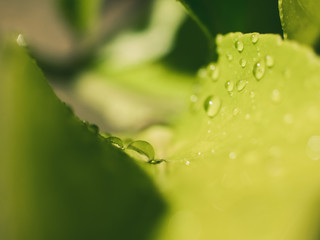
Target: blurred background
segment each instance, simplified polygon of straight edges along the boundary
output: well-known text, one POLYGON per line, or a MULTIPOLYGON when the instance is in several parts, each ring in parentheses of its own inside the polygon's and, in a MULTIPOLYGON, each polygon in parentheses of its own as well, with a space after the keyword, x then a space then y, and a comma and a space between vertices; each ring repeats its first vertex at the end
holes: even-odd
POLYGON ((188 99, 198 69, 211 61, 216 60, 214 38, 217 33, 225 33, 234 31, 251 32, 255 31, 281 33, 281 29, 276 0, 271 5, 269 0, 257 1, 249 0, 237 1, 233 0, 223 1, 212 0, 207 2, 210 6, 203 5, 201 16, 207 17, 199 20, 209 25, 210 29, 202 29, 190 18, 181 4, 173 0, 0 0, 0 34, 13 33, 22 33, 30 53, 42 70, 58 96, 72 107, 76 114, 82 119, 98 125, 104 131, 119 134, 135 133, 153 124, 168 124, 188 108, 188 99))
POLYGON ((204 35, 195 23, 186 14, 182 6, 171 0, 91 0, 0 0, 0 34, 13 33, 17 34, 22 33, 31 54, 35 59, 59 97, 73 108, 76 114, 82 119, 99 125, 102 131, 117 133, 138 131, 154 123, 164 124, 176 116, 187 108, 186 99, 192 83, 194 74, 198 68, 208 61, 209 44, 204 35), (189 52, 192 57, 187 59, 180 57, 181 53, 189 52))

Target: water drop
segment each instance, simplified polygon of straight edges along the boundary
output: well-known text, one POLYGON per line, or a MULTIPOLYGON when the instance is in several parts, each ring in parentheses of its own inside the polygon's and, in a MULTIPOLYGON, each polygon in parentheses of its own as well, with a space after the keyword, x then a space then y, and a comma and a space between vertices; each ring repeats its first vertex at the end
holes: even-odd
POLYGON ((283 72, 285 73, 283 73, 286 78, 290 78, 291 77, 291 73, 290 69, 287 69, 283 72))
POLYGON ((221 101, 219 97, 210 95, 212 96, 207 97, 207 98, 204 102, 204 108, 208 116, 213 118, 214 117, 219 113, 221 105, 221 101))
POLYGON ((130 156, 136 159, 148 162, 151 160, 154 160, 155 153, 153 148, 151 144, 147 142, 142 140, 137 140, 139 141, 135 141, 129 144, 126 150, 127 154, 128 152, 130 156))
POLYGON ((233 91, 234 85, 233 81, 228 81, 225 83, 225 87, 228 92, 229 92, 233 91))
POLYGON ((279 90, 278 89, 274 89, 271 94, 271 100, 275 103, 276 103, 280 102, 281 98, 281 95, 279 90))
POLYGON ((251 40, 253 44, 256 44, 258 42, 259 38, 259 34, 252 34, 251 36, 251 40))
POLYGON ((118 148, 123 149, 124 147, 123 143, 121 139, 117 137, 112 136, 110 137, 109 137, 105 140, 107 141, 113 145, 114 146, 118 148))
POLYGON ((253 70, 253 74, 256 79, 256 80, 260 81, 263 77, 265 72, 265 65, 264 61, 257 61, 254 65, 253 70))
POLYGON ((217 34, 216 41, 218 44, 222 42, 223 36, 221 34, 217 34))
POLYGON ((100 133, 99 132, 99 127, 95 124, 87 124, 88 130, 96 134, 100 133))
POLYGON ((186 161, 185 163, 188 167, 190 165, 190 161, 186 161))
POLYGON ((99 135, 105 139, 111 137, 111 134, 104 132, 99 132, 99 135))
POLYGON ((215 150, 213 149, 212 148, 211 153, 215 153, 215 150))
POLYGON ((16 40, 17 44, 22 47, 26 47, 27 45, 27 44, 22 34, 19 34, 16 40))
POLYGON ((267 67, 271 68, 271 66, 272 68, 274 64, 274 60, 272 56, 268 55, 265 57, 265 59, 267 67))
POLYGON ((230 152, 229 154, 229 158, 232 159, 236 159, 237 156, 235 152, 230 152))
POLYGON ((247 83, 245 80, 240 80, 236 83, 236 87, 238 92, 242 91, 245 87, 247 83))
POLYGON ((199 157, 201 154, 201 152, 198 152, 199 157))
POLYGON ((247 63, 246 59, 242 58, 241 58, 239 62, 241 67, 244 68, 245 67, 247 63))
POLYGON ((250 93, 250 98, 253 99, 255 98, 255 93, 256 92, 252 91, 250 93))
POLYGON ((163 162, 166 162, 166 160, 162 159, 151 159, 153 160, 149 160, 148 163, 153 164, 159 164, 163 162))
POLYGON ((283 121, 287 124, 292 124, 294 121, 294 119, 292 115, 288 113, 289 114, 285 114, 283 118, 283 121))
POLYGON ((235 116, 239 114, 239 109, 237 108, 236 107, 233 111, 233 115, 235 116))
POLYGON ((311 136, 308 141, 307 144, 306 148, 306 152, 309 158, 313 160, 319 160, 320 158, 320 136, 311 136))
POLYGON ((214 63, 210 63, 207 68, 207 76, 213 80, 213 81, 217 81, 219 77, 219 70, 218 65, 217 67, 214 63))
POLYGON ((249 120, 251 117, 251 115, 247 113, 245 116, 245 119, 249 120))
POLYGON ((230 54, 226 54, 226 56, 228 61, 232 61, 233 60, 233 56, 230 54))
POLYGON ((198 77, 203 79, 207 77, 207 72, 206 68, 200 68, 197 73, 197 75, 198 77))
POLYGON ((190 97, 190 101, 193 103, 197 102, 198 101, 198 97, 195 95, 191 95, 190 97))
POLYGON ((244 45, 242 41, 240 40, 239 40, 235 42, 235 46, 239 53, 240 52, 241 53, 243 51, 244 47, 244 45))

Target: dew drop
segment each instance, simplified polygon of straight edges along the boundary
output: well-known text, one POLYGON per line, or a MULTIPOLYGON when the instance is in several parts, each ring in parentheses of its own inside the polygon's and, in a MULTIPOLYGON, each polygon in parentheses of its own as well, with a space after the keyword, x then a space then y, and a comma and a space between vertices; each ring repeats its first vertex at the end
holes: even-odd
POLYGON ((197 73, 197 76, 202 79, 206 78, 207 76, 207 72, 206 68, 200 68, 197 73))
POLYGON ((281 98, 281 95, 279 90, 278 89, 274 89, 271 94, 271 100, 275 103, 276 103, 280 102, 281 98))
POLYGON ((216 41, 218 44, 222 42, 223 36, 221 34, 217 34, 216 41))
POLYGON ((253 99, 255 98, 255 93, 256 92, 252 91, 250 93, 250 98, 253 99))
POLYGON ((244 89, 247 83, 245 80, 239 80, 236 84, 237 91, 240 92, 244 89))
POLYGON ((232 159, 236 159, 237 156, 235 152, 230 152, 229 154, 229 158, 232 159))
POLYGON ((159 164, 163 162, 166 162, 166 160, 162 159, 151 159, 153 160, 149 160, 148 163, 152 164, 156 165, 154 164, 159 164))
POLYGON ((117 137, 112 136, 110 137, 109 137, 105 140, 107 141, 113 145, 114 146, 118 148, 123 149, 124 147, 123 143, 121 139, 117 137))
POLYGON ((198 152, 199 157, 201 154, 201 152, 198 152))
POLYGON ((105 139, 106 139, 112 136, 111 135, 111 134, 104 132, 99 132, 99 135, 105 139))
POLYGON ((235 42, 235 47, 238 51, 239 52, 241 53, 244 49, 244 45, 242 41, 240 40, 239 40, 235 42))
POLYGON ((254 65, 253 70, 253 74, 256 79, 256 80, 260 81, 263 77, 265 72, 265 65, 264 61, 257 61, 254 65))
POLYGON ((219 70, 218 65, 217 67, 214 63, 210 63, 207 68, 207 76, 213 80, 213 81, 217 81, 219 77, 219 70))
POLYGON ((139 141, 135 141, 129 144, 126 150, 127 153, 134 158, 140 160, 148 162, 152 160, 154 160, 155 153, 153 148, 151 144, 147 142, 142 140, 137 140, 139 141))
POLYGON ((248 120, 251 118, 251 115, 247 113, 245 116, 245 119, 248 120))
POLYGON ((186 161, 185 163, 188 167, 190 165, 190 161, 186 161))
POLYGON ((294 119, 292 115, 288 113, 284 115, 283 120, 286 124, 292 124, 294 121, 294 119))
POLYGON ((251 36, 251 40, 253 44, 256 44, 257 43, 259 39, 259 35, 257 34, 252 34, 251 36))
POLYGON ((212 118, 216 116, 219 113, 221 105, 221 101, 219 97, 210 95, 212 96, 207 97, 205 101, 204 102, 204 108, 208 116, 212 118))
POLYGON ((310 159, 315 160, 319 160, 320 158, 320 136, 311 136, 308 141, 307 143, 306 150, 307 155, 310 159))
POLYGON ((99 127, 95 124, 87 124, 88 130, 95 134, 98 134, 99 132, 99 127))
POLYGON ((239 114, 239 109, 237 108, 236 107, 233 111, 233 115, 235 116, 239 114))
POLYGON ((274 66, 274 60, 272 56, 268 55, 265 57, 266 64, 268 68, 269 67, 270 68, 274 66))
POLYGON ((239 62, 241 67, 244 68, 245 67, 247 63, 246 59, 242 58, 241 58, 239 62))
POLYGON ((190 101, 193 103, 197 102, 198 101, 198 97, 195 95, 191 95, 190 97, 190 101))
POLYGON ((27 44, 22 34, 19 34, 16 40, 17 44, 22 47, 26 47, 27 45, 27 44))
POLYGON ((233 81, 228 81, 225 83, 225 87, 228 92, 229 92, 233 91, 234 85, 233 81))
POLYGON ((233 60, 233 56, 230 54, 226 54, 226 57, 229 62, 233 60))

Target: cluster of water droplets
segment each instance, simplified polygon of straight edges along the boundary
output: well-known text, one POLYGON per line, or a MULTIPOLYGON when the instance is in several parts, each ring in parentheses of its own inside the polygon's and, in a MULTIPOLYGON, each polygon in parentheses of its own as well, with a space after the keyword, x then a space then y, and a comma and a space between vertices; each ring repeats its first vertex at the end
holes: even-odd
POLYGON ((162 162, 167 162, 163 159, 155 159, 155 153, 154 149, 151 144, 146 141, 140 140, 134 141, 130 139, 128 139, 124 141, 117 137, 113 136, 110 134, 102 132, 99 132, 99 127, 86 121, 82 121, 82 124, 91 132, 99 136, 99 138, 109 143, 115 147, 120 149, 127 153, 128 155, 137 160, 143 161, 152 164, 158 164, 162 162))

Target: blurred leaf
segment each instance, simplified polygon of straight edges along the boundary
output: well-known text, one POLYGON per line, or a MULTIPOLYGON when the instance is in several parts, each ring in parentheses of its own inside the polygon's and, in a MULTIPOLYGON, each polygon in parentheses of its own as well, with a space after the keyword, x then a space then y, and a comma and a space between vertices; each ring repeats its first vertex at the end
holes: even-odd
POLYGON ((5 40, 0 42, 0 117, 0 222, 0 230, 1 239, 47 240, 68 239, 149 239, 152 231, 165 209, 165 204, 152 182, 140 168, 126 155, 122 151, 103 140, 95 131, 95 127, 80 122, 63 103, 58 100, 34 62, 27 55, 25 50, 10 41, 5 40))
POLYGON ((233 0, 224 1, 216 0, 179 0, 186 8, 190 14, 200 25, 205 32, 206 32, 210 39, 212 39, 219 33, 225 33, 238 31, 245 32, 253 32, 257 31, 263 33, 279 33, 281 32, 276 1, 264 0, 259 1, 253 0, 245 0, 241 1, 233 0))
POLYGON ((185 115, 178 124, 174 140, 166 153, 168 175, 162 186, 171 207, 164 229, 159 239, 171 240, 182 239, 186 240, 201 239, 235 239, 254 240, 258 239, 311 240, 319 239, 320 208, 320 124, 320 59, 308 48, 291 41, 283 41, 280 36, 252 34, 231 33, 217 38, 219 59, 216 65, 210 65, 208 72, 204 69, 199 72, 201 77, 191 98, 191 113, 185 115))
POLYGON ((75 30, 80 33, 85 33, 96 24, 99 17, 101 13, 101 8, 103 0, 59 0, 58 4, 66 19, 75 30))
POLYGON ((319 13, 320 9, 320 2, 316 0, 279 0, 279 4, 280 16, 285 38, 294 39, 302 43, 315 46, 319 42, 320 32, 320 17, 319 13))

